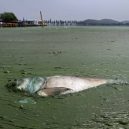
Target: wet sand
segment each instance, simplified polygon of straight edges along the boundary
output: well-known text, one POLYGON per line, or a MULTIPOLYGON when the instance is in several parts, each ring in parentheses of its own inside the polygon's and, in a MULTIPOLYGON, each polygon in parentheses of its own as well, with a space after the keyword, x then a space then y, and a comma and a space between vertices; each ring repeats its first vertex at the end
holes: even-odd
POLYGON ((21 93, 15 93, 7 90, 5 86, 8 80, 17 78, 35 76, 65 75, 69 75, 104 78, 116 78, 129 80, 129 27, 76 27, 68 28, 60 27, 54 28, 47 27, 43 28, 0 28, 0 106, 0 128, 7 129, 7 128, 12 129, 43 129, 41 128, 50 129, 85 129, 83 128, 92 129, 114 129, 119 128, 127 129, 129 126, 129 85, 108 85, 102 86, 71 95, 63 96, 58 96, 46 98, 27 96, 21 93), (27 103, 19 103, 26 99, 27 97, 27 103))

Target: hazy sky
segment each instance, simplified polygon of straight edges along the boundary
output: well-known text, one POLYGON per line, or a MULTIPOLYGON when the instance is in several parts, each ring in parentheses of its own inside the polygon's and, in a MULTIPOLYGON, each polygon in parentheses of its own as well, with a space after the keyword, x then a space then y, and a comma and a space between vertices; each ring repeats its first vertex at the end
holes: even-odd
POLYGON ((39 13, 40 11, 41 10, 45 19, 50 19, 50 18, 54 20, 54 19, 71 20, 77 20, 94 19, 98 19, 109 18, 119 20, 129 20, 129 0, 0 0, 0 13, 7 11, 9 11, 14 12, 19 19, 23 19, 23 17, 26 19, 40 19, 39 13))

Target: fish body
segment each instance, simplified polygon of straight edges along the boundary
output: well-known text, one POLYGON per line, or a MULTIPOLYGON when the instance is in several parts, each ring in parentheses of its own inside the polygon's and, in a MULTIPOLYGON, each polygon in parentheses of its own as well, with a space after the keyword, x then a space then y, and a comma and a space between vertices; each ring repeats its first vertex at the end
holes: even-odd
MULTIPOLYGON (((106 84, 119 84, 124 83, 128 84, 128 82, 124 81, 118 79, 118 80, 109 79, 93 78, 80 77, 72 76, 50 76, 48 77, 34 77, 28 78, 18 79, 15 84, 15 89, 16 89, 27 92, 31 94, 38 94, 40 96, 44 96, 44 97, 56 95, 62 95, 72 93, 78 92, 91 88, 99 86, 106 84)), ((14 86, 14 83, 13 84, 14 86)))

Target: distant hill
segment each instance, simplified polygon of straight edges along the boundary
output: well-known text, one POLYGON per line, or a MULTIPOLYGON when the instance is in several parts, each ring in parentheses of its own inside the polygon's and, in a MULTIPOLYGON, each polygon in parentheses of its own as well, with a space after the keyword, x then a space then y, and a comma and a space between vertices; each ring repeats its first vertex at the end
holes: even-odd
POLYGON ((83 21, 78 22, 78 25, 82 25, 86 26, 91 25, 110 25, 108 26, 115 25, 129 25, 129 21, 123 21, 121 22, 116 20, 110 19, 106 19, 96 20, 92 19, 88 19, 83 21))
POLYGON ((129 24, 129 21, 125 20, 125 21, 120 22, 124 24, 129 24))
POLYGON ((109 19, 103 19, 99 20, 99 23, 102 24, 119 24, 120 22, 115 20, 109 19))

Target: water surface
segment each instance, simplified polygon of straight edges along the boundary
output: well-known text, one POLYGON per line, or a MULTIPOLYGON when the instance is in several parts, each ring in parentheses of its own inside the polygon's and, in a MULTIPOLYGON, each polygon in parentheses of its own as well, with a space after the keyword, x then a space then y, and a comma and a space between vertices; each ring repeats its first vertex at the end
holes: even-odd
POLYGON ((51 128, 54 129, 81 129, 85 128, 90 129, 98 129, 110 128, 114 129, 119 128, 129 128, 129 93, 128 95, 129 85, 109 85, 91 89, 78 93, 72 95, 51 97, 49 98, 31 97, 21 93, 16 93, 8 91, 5 86, 8 80, 17 78, 35 76, 66 75, 86 76, 91 77, 114 78, 127 79, 128 81, 129 75, 129 27, 74 27, 70 28, 58 27, 47 27, 43 28, 0 28, 0 106, 0 128, 9 129, 47 129, 51 128), (27 103, 18 103, 21 101, 26 100, 27 97, 27 103))

